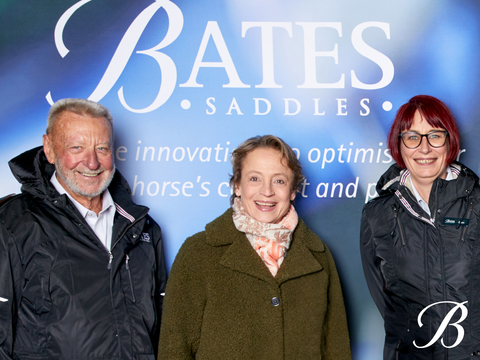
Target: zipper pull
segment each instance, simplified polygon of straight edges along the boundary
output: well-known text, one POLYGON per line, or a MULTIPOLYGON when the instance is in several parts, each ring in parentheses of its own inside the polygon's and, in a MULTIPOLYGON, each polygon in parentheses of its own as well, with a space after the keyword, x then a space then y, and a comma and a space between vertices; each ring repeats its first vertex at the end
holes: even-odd
POLYGON ((113 259, 113 253, 112 255, 111 251, 109 251, 109 260, 107 268, 109 270, 111 270, 111 266, 113 259))
MULTIPOLYGON (((391 206, 394 213, 394 217, 398 222, 397 215, 397 209, 395 205, 393 203, 392 206, 391 206)), ((395 230, 392 230, 390 234, 392 236, 394 236, 395 232, 395 230)))
POLYGON ((127 254, 126 256, 126 270, 129 270, 129 265, 128 264, 129 260, 129 256, 127 254))
POLYGON ((397 218, 397 207, 393 204, 392 203, 392 208, 394 213, 394 217, 397 218))

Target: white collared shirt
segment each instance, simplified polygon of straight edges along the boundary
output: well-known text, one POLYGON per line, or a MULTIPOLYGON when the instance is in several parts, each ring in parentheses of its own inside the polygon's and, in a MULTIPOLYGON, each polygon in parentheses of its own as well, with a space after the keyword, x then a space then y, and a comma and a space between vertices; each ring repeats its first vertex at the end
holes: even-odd
MULTIPOLYGON (((410 182, 411 188, 416 199, 418 203, 427 214, 431 217, 431 213, 427 202, 423 200, 423 199, 418 192, 413 183, 413 181, 411 181, 411 176, 410 178, 410 182)), ((447 171, 447 175, 445 180, 449 181, 454 179, 454 177, 450 168, 450 166, 447 166, 446 171, 447 171)), ((430 220, 434 221, 434 218, 430 220)))
POLYGON ((102 195, 102 209, 98 216, 95 212, 88 209, 77 201, 69 194, 66 191, 56 178, 56 173, 55 171, 50 180, 57 191, 61 194, 66 194, 70 199, 91 228, 106 248, 107 250, 111 250, 112 231, 116 209, 114 202, 107 188, 102 195))

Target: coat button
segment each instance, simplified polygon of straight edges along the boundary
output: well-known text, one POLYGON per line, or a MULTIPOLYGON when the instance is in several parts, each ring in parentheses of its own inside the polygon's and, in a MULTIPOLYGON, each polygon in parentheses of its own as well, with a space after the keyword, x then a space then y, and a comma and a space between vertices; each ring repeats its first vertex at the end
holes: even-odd
POLYGON ((274 306, 278 306, 280 303, 280 299, 277 297, 273 297, 271 300, 271 304, 274 306))
POLYGON ((135 239, 139 236, 136 234, 135 234, 133 235, 133 239, 135 239))

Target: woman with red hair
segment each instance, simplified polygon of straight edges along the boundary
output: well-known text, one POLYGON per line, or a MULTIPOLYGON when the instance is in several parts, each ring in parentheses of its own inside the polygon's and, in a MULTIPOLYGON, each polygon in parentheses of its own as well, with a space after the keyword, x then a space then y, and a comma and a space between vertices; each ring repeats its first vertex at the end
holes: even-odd
POLYGON ((384 360, 409 359, 468 359, 472 356, 480 356, 480 224, 480 192, 477 175, 455 160, 460 150, 460 139, 456 123, 448 107, 442 101, 430 96, 420 95, 412 98, 399 109, 388 136, 388 145, 396 164, 392 165, 377 183, 378 197, 366 204, 363 211, 361 230, 361 254, 366 279, 372 296, 384 320, 386 333, 384 351, 384 360))

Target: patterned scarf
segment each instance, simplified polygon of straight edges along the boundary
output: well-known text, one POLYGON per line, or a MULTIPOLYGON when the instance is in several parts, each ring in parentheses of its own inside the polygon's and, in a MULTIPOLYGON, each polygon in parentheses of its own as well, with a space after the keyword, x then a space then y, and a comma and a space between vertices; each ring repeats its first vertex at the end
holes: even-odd
POLYGON ((293 206, 291 204, 289 211, 281 221, 277 224, 260 222, 254 219, 246 213, 240 198, 235 198, 234 203, 232 207, 233 211, 233 222, 238 230, 245 233, 247 237, 254 249, 262 259, 273 276, 275 277, 279 268, 283 261, 287 250, 290 246, 293 232, 298 223, 298 216, 293 206))

